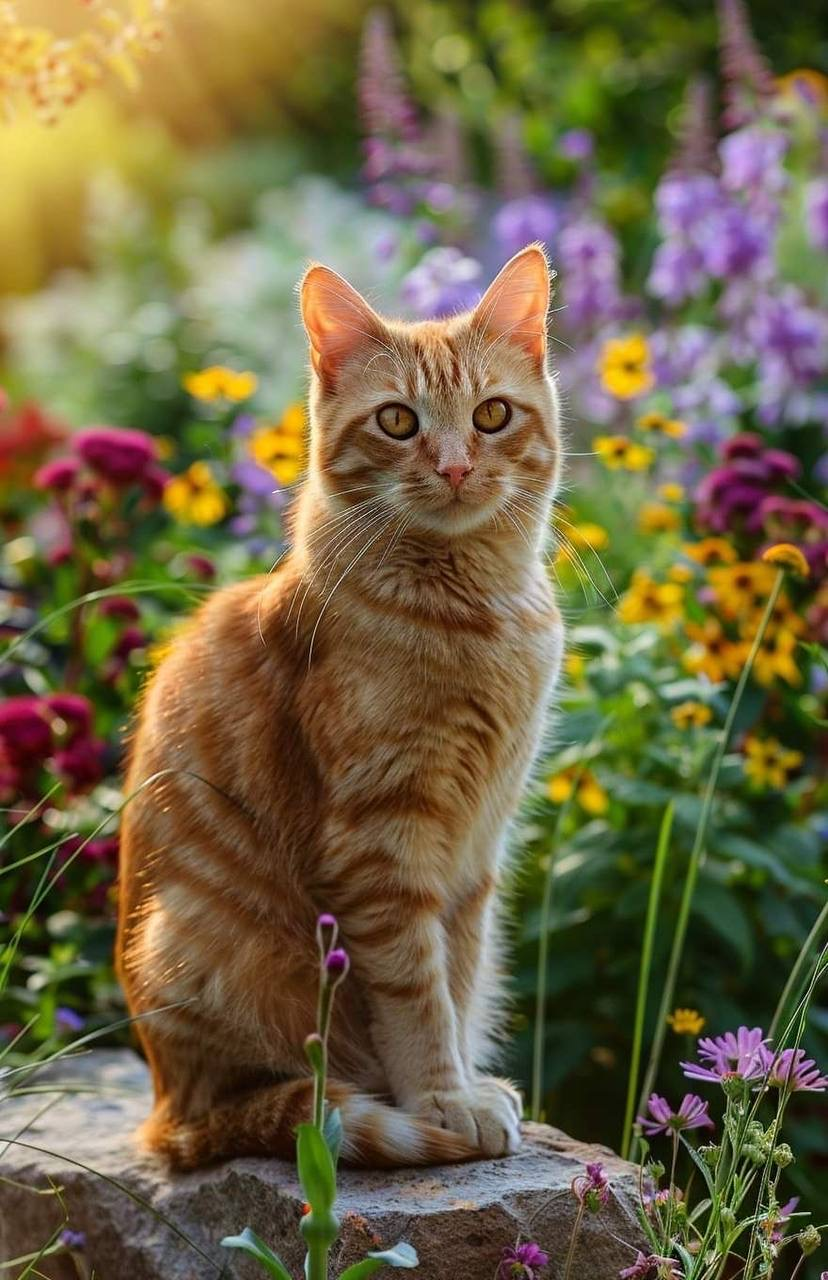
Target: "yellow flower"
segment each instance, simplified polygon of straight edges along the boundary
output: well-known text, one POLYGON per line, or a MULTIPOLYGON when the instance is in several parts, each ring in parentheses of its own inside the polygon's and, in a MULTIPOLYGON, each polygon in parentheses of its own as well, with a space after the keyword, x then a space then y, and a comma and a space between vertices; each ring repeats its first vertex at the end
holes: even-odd
POLYGON ((762 644, 754 660, 753 675, 759 683, 766 687, 772 685, 776 679, 781 679, 791 686, 800 684, 802 678, 793 656, 798 644, 797 636, 793 630, 779 625, 771 634, 766 633, 762 644))
POLYGON ((672 708, 670 713, 674 724, 681 729, 686 729, 705 726, 712 720, 712 712, 709 706, 697 701, 688 700, 672 708))
POLYGON ((567 563, 578 559, 578 552, 585 550, 596 552, 606 547, 609 541, 609 535, 606 529, 596 523, 586 522, 575 524, 560 522, 559 529, 561 543, 556 556, 556 563, 567 563))
POLYGON ((777 738, 769 737, 763 739, 750 734, 744 742, 744 772, 758 788, 764 789, 769 787, 780 790, 787 784, 789 774, 799 768, 804 758, 801 752, 784 747, 777 738))
POLYGON ((681 584, 686 584, 693 580, 694 574, 690 566, 681 563, 677 563, 670 567, 667 573, 668 580, 681 584))
POLYGON ((689 1008, 676 1008, 667 1018, 668 1023, 676 1034, 698 1035, 706 1024, 706 1020, 697 1010, 689 1008))
POLYGON ((773 585, 775 574, 770 566, 755 562, 739 562, 710 569, 708 579, 713 590, 719 609, 726 618, 735 619, 754 611, 760 603, 764 603, 773 585))
POLYGON ((583 655, 574 651, 567 654, 564 662, 566 673, 573 684, 579 684, 583 683, 585 676, 585 661, 583 655))
POLYGON ((227 401, 235 403, 247 399, 254 394, 258 385, 258 380, 255 374, 249 371, 239 372, 224 366, 211 366, 203 370, 185 375, 183 379, 183 386, 193 398, 206 402, 227 401))
POLYGON ((184 472, 170 480, 164 489, 163 502, 167 510, 179 521, 202 526, 214 525, 225 516, 230 506, 225 494, 216 482, 208 463, 199 461, 194 463, 184 472))
POLYGON ((670 630, 682 616, 684 597, 683 587, 676 583, 658 583, 644 570, 636 570, 629 588, 620 601, 617 612, 621 621, 630 624, 654 622, 663 630, 670 630))
POLYGON ((682 550, 683 554, 697 563, 705 567, 715 563, 730 564, 736 561, 738 555, 732 544, 722 537, 708 537, 696 543, 690 543, 683 545, 682 550))
POLYGON ((649 468, 655 457, 654 451, 650 448, 632 441, 623 434, 613 436, 598 436, 593 441, 593 448, 605 466, 612 470, 623 469, 634 471, 643 471, 649 468))
POLYGON ((258 464, 271 473, 283 487, 294 483, 302 473, 306 464, 306 449, 304 435, 284 430, 281 422, 278 426, 264 426, 252 434, 248 443, 249 452, 258 464))
POLYGON ((681 522, 679 514, 672 507, 659 503, 651 503, 641 507, 638 518, 638 527, 641 532, 651 534, 674 532, 679 528, 681 522))
POLYGON ((547 785, 547 795, 553 804, 560 805, 569 800, 574 794, 576 801, 584 811, 593 816, 599 816, 606 812, 609 806, 609 798, 605 790, 590 771, 577 766, 572 766, 549 778, 547 785))
POLYGON ((281 431, 288 435, 298 436, 304 439, 306 432, 306 417, 304 405, 299 402, 293 402, 285 410, 279 424, 281 431))
POLYGON ((685 667, 695 674, 703 674, 713 683, 736 678, 741 671, 749 651, 749 644, 741 641, 732 641, 727 635, 718 619, 709 616, 702 624, 687 623, 685 629, 688 637, 693 643, 684 660, 685 667))
POLYGON ((661 435, 675 439, 680 439, 686 434, 687 428, 685 423, 676 419, 670 419, 666 415, 656 412, 651 412, 641 416, 636 423, 637 428, 643 431, 661 435))
POLYGON ((607 340, 602 349, 598 365, 602 387, 611 395, 620 399, 630 399, 649 391, 655 382, 650 366, 650 351, 645 336, 636 333, 624 338, 607 340))
POLYGON ((658 495, 663 501, 671 503, 680 503, 685 498, 685 491, 684 486, 676 482, 668 482, 661 485, 658 490, 658 495))
POLYGON ((795 544, 785 543, 780 543, 766 549, 762 554, 761 558, 764 563, 787 569, 802 577, 808 577, 810 573, 809 565, 802 551, 795 544))

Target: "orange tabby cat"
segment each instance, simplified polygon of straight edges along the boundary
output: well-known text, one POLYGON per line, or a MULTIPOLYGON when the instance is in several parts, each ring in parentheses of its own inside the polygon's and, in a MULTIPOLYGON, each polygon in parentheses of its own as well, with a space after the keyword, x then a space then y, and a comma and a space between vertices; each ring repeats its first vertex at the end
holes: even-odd
POLYGON ((291 1154, 295 1126, 309 1117, 311 1088, 302 1042, 315 1026, 317 913, 335 912, 353 968, 338 997, 332 1030, 330 1099, 341 1108, 347 1160, 368 1165, 425 1163, 513 1152, 519 1143, 520 1098, 508 1085, 486 1074, 500 1021, 495 897, 508 829, 539 742, 546 705, 558 671, 563 631, 541 557, 559 462, 557 397, 545 364, 549 274, 542 249, 531 245, 507 264, 474 311, 444 321, 407 324, 383 320, 339 275, 312 265, 301 284, 301 306, 312 362, 310 470, 296 508, 293 550, 276 573, 220 591, 196 614, 150 682, 132 750, 127 792, 161 772, 127 807, 124 817, 118 968, 154 1078, 155 1106, 142 1138, 180 1169, 243 1153, 291 1154))

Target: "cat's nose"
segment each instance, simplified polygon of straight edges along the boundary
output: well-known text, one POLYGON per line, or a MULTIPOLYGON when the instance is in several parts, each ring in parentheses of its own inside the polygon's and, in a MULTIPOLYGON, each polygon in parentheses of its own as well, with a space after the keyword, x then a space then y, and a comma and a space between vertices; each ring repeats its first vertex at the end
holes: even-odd
POLYGON ((458 489, 467 475, 470 473, 473 468, 469 462, 440 465, 437 469, 437 473, 447 478, 453 489, 458 489))

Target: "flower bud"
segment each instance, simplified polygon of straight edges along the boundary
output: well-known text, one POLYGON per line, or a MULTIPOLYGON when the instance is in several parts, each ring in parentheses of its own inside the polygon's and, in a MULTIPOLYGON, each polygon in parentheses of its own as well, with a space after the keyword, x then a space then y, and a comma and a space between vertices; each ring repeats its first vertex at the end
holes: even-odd
POLYGON ((324 960, 323 967, 328 982, 332 985, 338 984, 346 975, 350 966, 349 958, 344 949, 339 948, 329 951, 324 960))
POLYGON ((775 1149, 773 1153, 773 1162, 780 1168, 784 1168, 790 1165, 795 1159, 794 1154, 789 1144, 785 1143, 781 1143, 775 1149))
POLYGON ((645 1168, 645 1175, 650 1178, 656 1183, 664 1176, 665 1170, 665 1165, 659 1161, 650 1161, 645 1168))
POLYGON ((820 1245, 822 1238, 820 1233, 813 1225, 809 1225, 800 1232, 797 1238, 803 1254, 807 1256, 815 1252, 820 1245))
POLYGON ((338 924, 336 919, 331 913, 323 913, 318 917, 316 933, 318 946, 323 959, 327 956, 328 952, 335 946, 338 935, 338 924))
POLYGON ((724 1206, 720 1212, 720 1221, 725 1230, 729 1232, 733 1229, 736 1223, 736 1215, 733 1209, 728 1206, 724 1206))
POLYGON ((315 1073, 321 1072, 324 1067, 324 1043, 321 1036, 317 1033, 312 1033, 305 1039, 304 1046, 305 1053, 311 1066, 315 1073))
POLYGON ((750 1085, 748 1081, 741 1076, 735 1075, 724 1076, 721 1081, 723 1090, 727 1098, 734 1101, 740 1101, 746 1099, 750 1089, 750 1085))
POLYGON ((721 1153, 721 1147, 716 1144, 706 1144, 698 1147, 698 1153, 706 1165, 711 1168, 715 1168, 718 1163, 721 1153))

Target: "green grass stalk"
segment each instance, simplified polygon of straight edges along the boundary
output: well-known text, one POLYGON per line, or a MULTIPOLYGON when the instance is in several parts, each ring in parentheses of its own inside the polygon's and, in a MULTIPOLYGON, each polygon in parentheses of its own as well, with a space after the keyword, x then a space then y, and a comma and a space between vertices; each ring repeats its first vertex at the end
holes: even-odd
POLYGON ((621 1149, 622 1158, 628 1158, 632 1141, 637 1087, 641 1061, 644 1026, 658 914, 674 816, 674 806, 671 801, 665 810, 660 827, 646 914, 640 962, 632 1047, 621 1149))
POLYGON ((675 989, 682 959, 691 909, 699 872, 703 861, 708 831, 719 777, 725 753, 729 745, 740 704, 784 581, 785 571, 779 568, 746 661, 741 671, 714 756, 704 792, 701 811, 691 852, 660 1004, 648 1063, 639 1100, 639 1110, 643 1109, 654 1085, 662 1057, 667 1025, 667 1018, 673 1004, 675 989))

